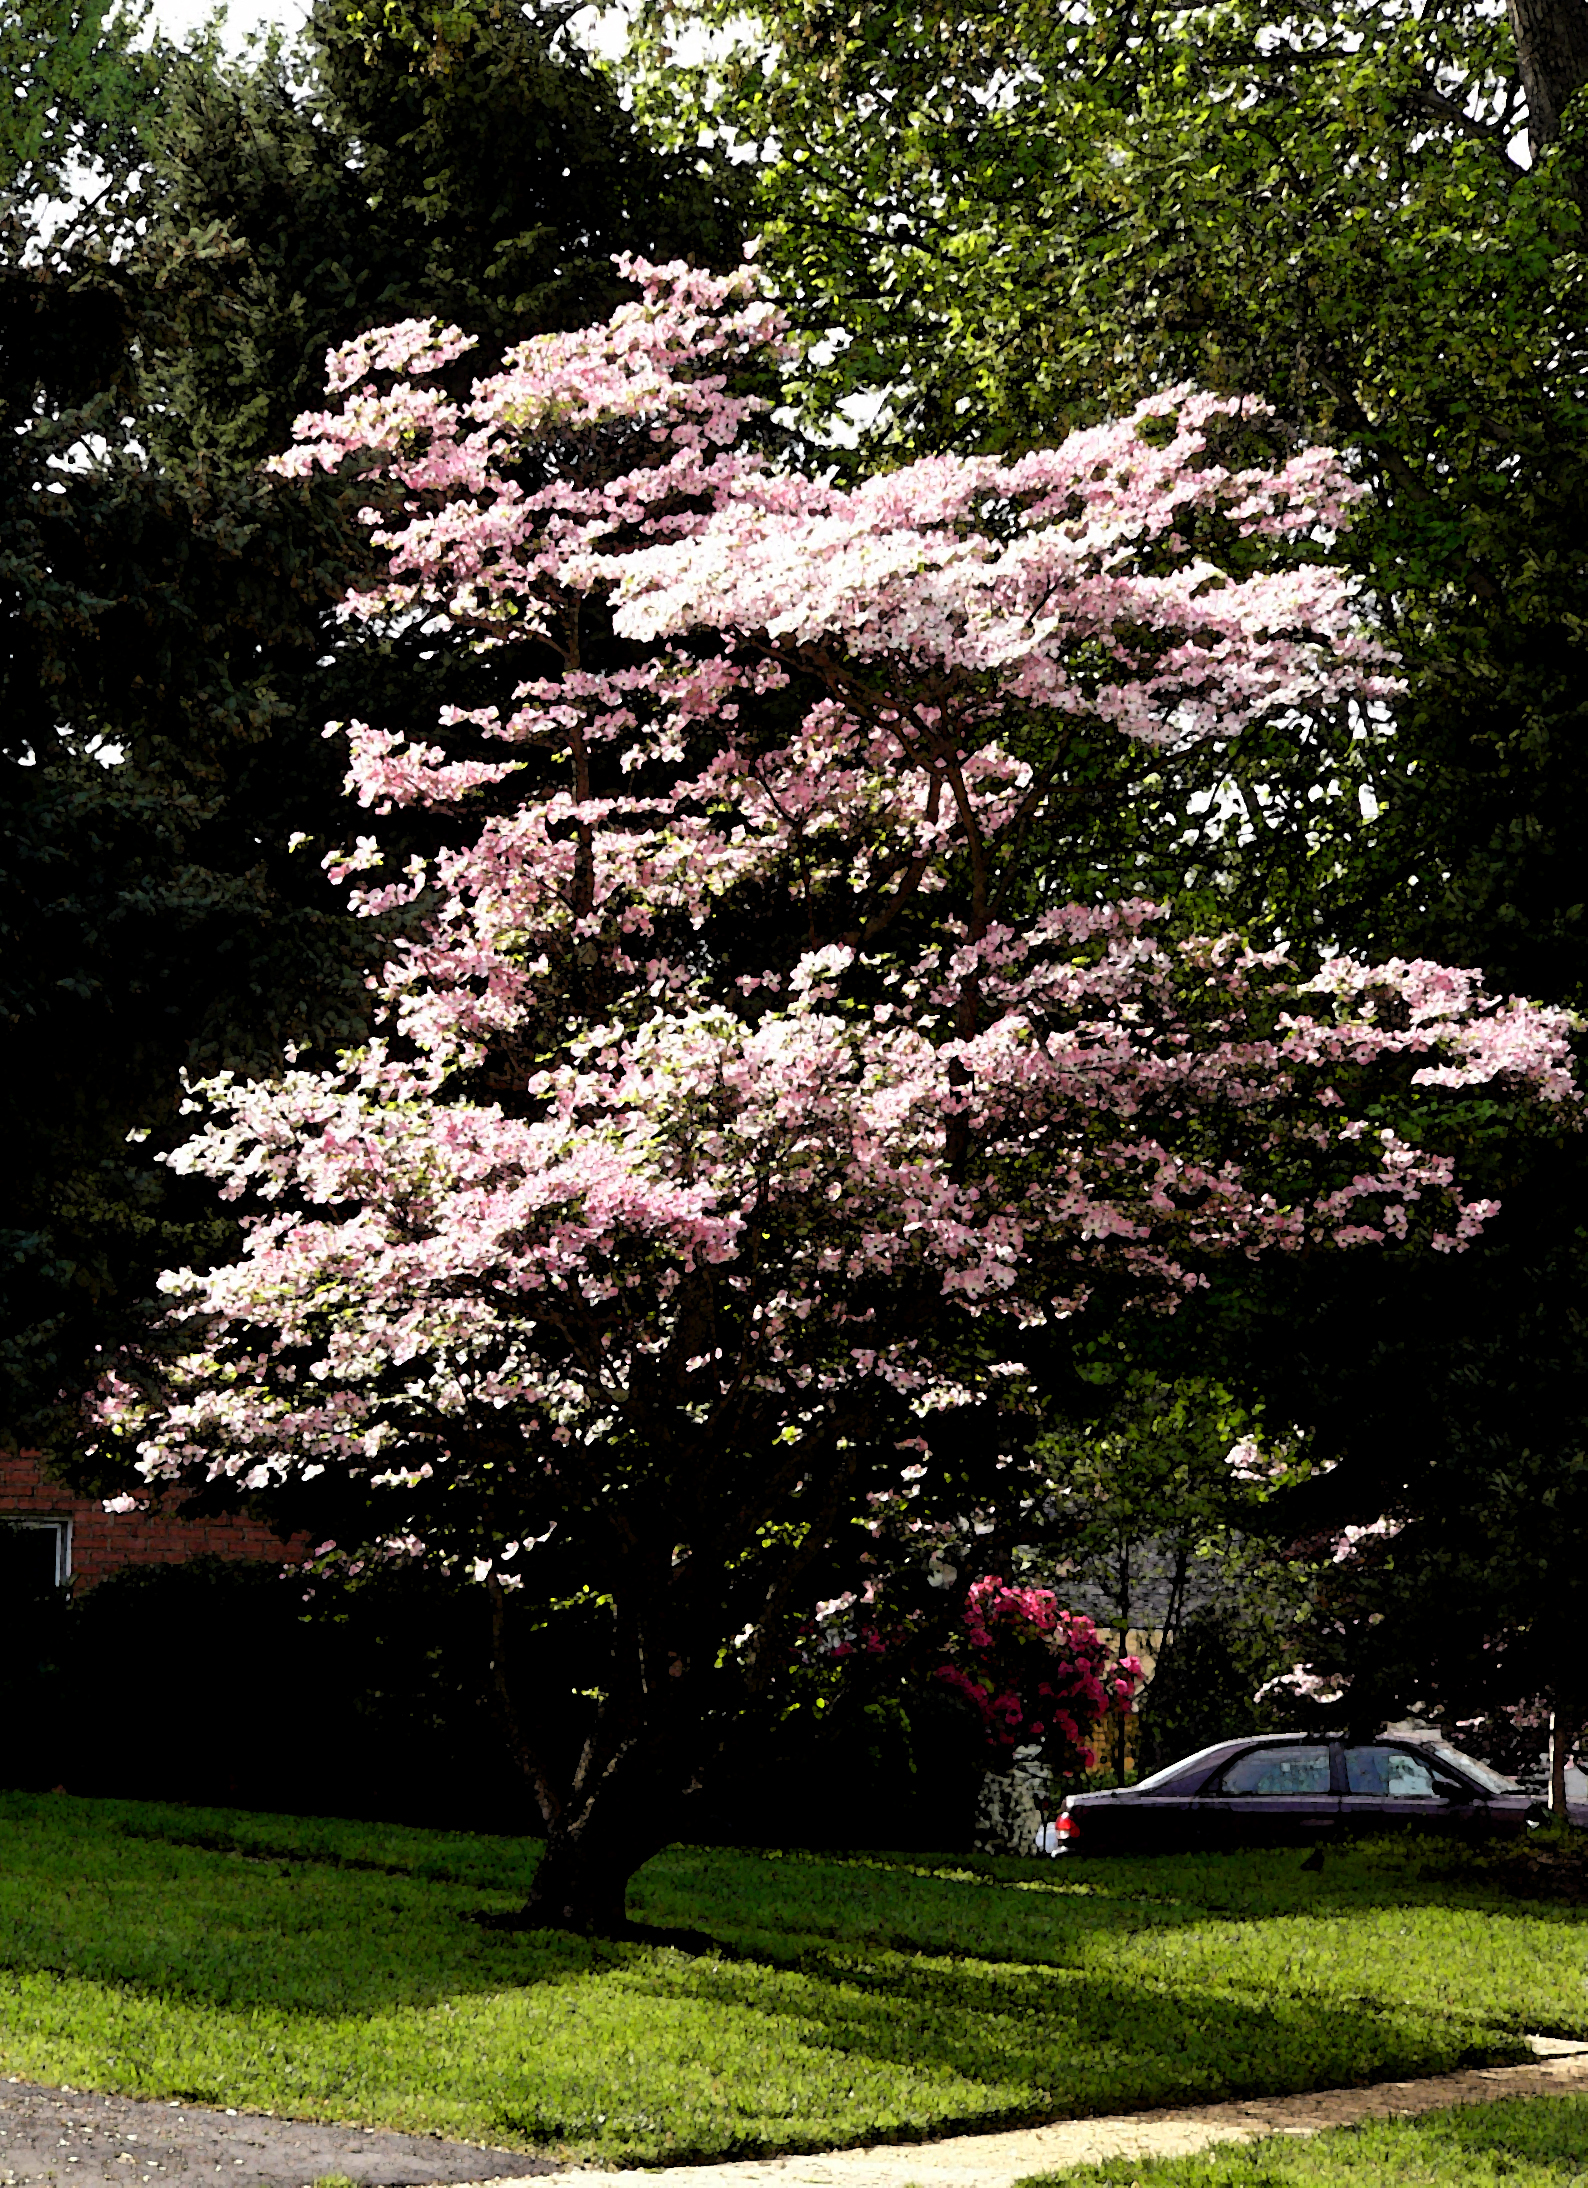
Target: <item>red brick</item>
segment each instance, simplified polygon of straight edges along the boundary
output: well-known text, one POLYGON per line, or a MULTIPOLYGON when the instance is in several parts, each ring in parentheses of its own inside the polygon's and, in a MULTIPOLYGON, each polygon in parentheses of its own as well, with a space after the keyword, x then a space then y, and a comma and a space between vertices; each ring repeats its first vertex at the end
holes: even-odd
POLYGON ((0 1524, 9 1516, 62 1518, 72 1520, 72 1576, 84 1587, 130 1565, 176 1562, 199 1553, 293 1564, 307 1555, 308 1537, 296 1537, 284 1545, 266 1525, 239 1515, 190 1521, 181 1518, 182 1497, 167 1495, 157 1509, 147 1505, 127 1514, 106 1513, 100 1500, 79 1498, 47 1478, 37 1453, 0 1451, 0 1524))

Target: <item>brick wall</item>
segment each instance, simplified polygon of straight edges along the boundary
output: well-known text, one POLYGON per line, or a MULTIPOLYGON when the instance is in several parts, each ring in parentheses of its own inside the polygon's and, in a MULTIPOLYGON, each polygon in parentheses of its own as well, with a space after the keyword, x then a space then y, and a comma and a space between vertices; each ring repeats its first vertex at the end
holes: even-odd
POLYGON ((100 1500, 76 1497, 46 1477, 34 1453, 0 1453, 0 1521, 28 1517, 72 1520, 72 1578, 84 1587, 128 1565, 177 1562, 201 1554, 291 1562, 305 1555, 306 1539, 284 1545, 266 1525, 240 1516, 184 1520, 176 1500, 168 1497, 160 1510, 140 1509, 125 1513, 105 1513, 100 1500))

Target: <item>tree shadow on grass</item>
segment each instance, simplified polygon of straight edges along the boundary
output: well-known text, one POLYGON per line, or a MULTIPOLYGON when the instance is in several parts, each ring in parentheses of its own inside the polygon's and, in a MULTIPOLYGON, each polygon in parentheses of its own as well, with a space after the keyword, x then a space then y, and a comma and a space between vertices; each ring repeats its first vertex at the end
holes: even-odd
POLYGON ((964 1954, 987 1962, 1078 1964, 1100 1936, 1173 1931, 1212 1921, 1256 1922, 1296 1916, 1326 1919, 1418 1906, 1576 1920, 1570 1905, 1549 1906, 1511 1893, 1493 1866, 1455 1849, 1393 1841, 1330 1852, 1322 1869, 1309 1869, 1299 1851, 1191 1856, 1142 1856, 1072 1865, 987 1859, 959 1861, 908 1854, 826 1854, 674 1847, 639 1873, 630 1896, 634 1911, 655 1924, 687 1923, 747 1955, 785 1964, 804 1942, 822 1951, 853 1946, 933 1954, 964 1954))
MULTIPOLYGON (((1204 1985, 1173 1991, 1095 1971, 948 1965, 914 1966, 895 1959, 863 1975, 845 1967, 823 1983, 805 1963, 798 1982, 776 1982, 747 1999, 739 1968, 724 1965, 652 1972, 647 1986, 659 1996, 686 1993, 729 2009, 766 2011, 807 2044, 864 2062, 983 2085, 990 2103, 913 2128, 907 2120, 893 2126, 892 2139, 905 2140, 1089 2114, 1282 2094, 1446 2071, 1523 2053, 1521 2045, 1494 2045, 1462 2020, 1359 2000, 1331 2003, 1313 1997, 1249 1996, 1204 1985), (1001 2105, 991 2093, 1001 2087, 1022 2093, 1001 2105)), ((795 2138, 786 2148, 814 2147, 795 2138)))
MULTIPOLYGON (((784 2067, 809 2057, 813 2084, 882 2091, 866 2112, 843 2120, 839 2103, 810 2120, 779 2112, 776 2092, 765 2093, 758 2121, 728 2091, 716 2113, 678 2119, 669 2134, 664 2157, 671 2164, 939 2138, 1074 2117, 1290 2092, 1456 2067, 1472 2056, 1452 2030, 1417 2029, 1388 2014, 1298 2000, 1249 2001, 1226 1994, 1143 2001, 1139 1988, 1103 1975, 1032 1982, 974 1980, 967 1969, 961 1982, 940 1981, 929 1996, 888 1970, 873 1990, 806 1984, 801 1996, 780 1985, 751 2002, 769 2018, 767 2055, 784 2067)), ((659 2001, 683 1995, 743 2013, 747 2003, 733 1969, 720 1967, 673 1978, 658 1967, 644 1988, 659 2001)), ((499 2100, 492 2130, 504 2139, 538 2139, 554 2119, 558 2100, 541 2080, 522 2105, 499 2100)), ((655 2162, 656 2148, 641 2141, 602 2151, 618 2162, 655 2162)), ((718 2064, 708 2054, 699 2064, 713 2074, 718 2064)))
MULTIPOLYGON (((20 2009, 33 1972, 88 1979, 110 2003, 94 2056, 125 2059, 158 2038, 171 2075, 253 2073, 265 2025, 307 2078, 247 2096, 195 2085, 194 2101, 300 2107, 530 2146, 567 2143, 609 2160, 650 2163, 915 2139, 1069 2116, 1291 2091, 1428 2072, 1507 2055, 1486 2015, 1440 1998, 1420 2007, 1377 1999, 1318 1992, 1259 1948, 1243 1989, 1216 1954, 1175 1961, 1174 1933, 1244 1915, 1260 1935, 1263 1917, 1407 1903, 1405 1867, 1377 1882, 1362 1863, 1322 1879, 1301 1875, 1297 1855, 1198 1867, 1171 1861, 1097 1866, 1084 1883, 1031 1867, 673 1849, 639 1878, 632 1907, 659 1929, 695 1929, 690 1949, 489 1928, 475 1918, 510 1909, 523 1890, 523 1850, 457 1847, 462 1872, 501 1876, 498 1890, 427 1874, 448 1850, 404 1841, 387 1864, 368 1840, 334 1836, 324 1861, 295 1842, 271 1854, 271 1818, 219 1833, 212 1819, 192 1818, 200 1843, 116 1829, 87 1802, 29 1817, 0 1804, 0 1986, 20 2009), (381 2018, 415 2009, 434 2018, 406 2026, 381 2018), (1121 1962, 1147 1932, 1146 1964, 1121 1962)), ((63 1990, 42 2002, 71 2043, 93 2002, 63 1990)))
MULTIPOLYGON (((506 1989, 574 1983, 620 1969, 633 1981, 653 1962, 656 1983, 717 1982, 732 1967, 740 2011, 757 2012, 756 1987, 802 1999, 798 2015, 824 2027, 823 2042, 882 2044, 878 2057, 900 2057, 956 2016, 1006 2015, 1041 2026, 1062 1975, 1067 1999, 1103 1998, 1099 2011, 1073 2007, 1088 2043, 1114 2044, 1147 2001, 1177 2029, 1189 2010, 1143 1979, 1108 1986, 1091 1964, 1106 1936, 1176 1931, 1210 1921, 1406 1904, 1406 1865, 1377 1881, 1363 1866, 1308 1878, 1294 1856, 1096 1864, 1078 1878, 1017 1864, 940 1864, 914 1856, 811 1857, 680 1848, 658 1858, 637 1880, 630 1907, 646 1938, 607 1941, 494 1926, 518 1905, 534 1865, 530 1845, 384 1833, 357 1826, 0 1796, 0 1961, 243 2011, 260 2008, 297 2015, 364 2015, 506 1989)), ((1220 1995, 1216 2018, 1224 2028, 1279 2009, 1220 1995)), ((1191 2023, 1164 2043, 1202 2057, 1191 2023)), ((1303 2015, 1323 2026, 1331 2009, 1310 2001, 1303 2015)), ((1331 2041, 1322 2047, 1331 2059, 1357 2056, 1331 2041)), ((1391 2070, 1369 2063, 1337 2077, 1391 2070)), ((959 2059, 949 2032, 943 2059, 959 2059)), ((1279 2086, 1300 2087, 1288 2068, 1279 2086)))

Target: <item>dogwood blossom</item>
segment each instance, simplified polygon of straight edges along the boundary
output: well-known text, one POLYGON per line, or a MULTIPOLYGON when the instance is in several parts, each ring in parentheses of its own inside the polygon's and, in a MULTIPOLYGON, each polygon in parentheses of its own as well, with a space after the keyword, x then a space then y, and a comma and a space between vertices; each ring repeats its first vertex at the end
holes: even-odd
MULTIPOLYGON (((328 360, 339 408, 303 418, 283 473, 359 464, 387 575, 346 603, 349 615, 430 632, 470 673, 431 739, 348 723, 349 791, 371 815, 445 816, 432 844, 388 863, 377 832, 333 862, 365 914, 408 919, 381 975, 378 1037, 334 1067, 207 1084, 176 1167, 216 1179, 248 1226, 235 1260, 170 1274, 159 1358, 122 1361, 97 1396, 102 1431, 132 1441, 149 1483, 204 1481, 326 1513, 326 1554, 441 1557, 499 1594, 544 1568, 612 1605, 614 1651, 585 1760, 560 1778, 523 1724, 513 1733, 552 1835, 544 1903, 592 1915, 578 1862, 620 1863, 601 1820, 616 1799, 657 1810, 700 1768, 709 1697, 766 1690, 789 1618, 810 1613, 879 1473, 931 1466, 938 1425, 977 1405, 1005 1421, 1036 1403, 1023 1338, 1083 1311, 1100 1282, 1167 1310, 1225 1257, 1411 1239, 1459 1250, 1491 1214, 1406 1120, 1479 1086, 1557 1107, 1572 1100, 1565 1017, 1486 995, 1477 974, 1399 961, 1298 973, 1282 950, 1178 932, 1159 904, 1046 902, 1035 850, 1090 739, 1178 747, 1394 688, 1393 665, 1325 551, 1360 492, 1322 449, 1231 469, 1219 451, 1261 408, 1184 387, 1018 462, 937 457, 847 488, 774 461, 746 377, 778 363, 785 334, 752 277, 624 262, 640 296, 603 326, 526 342, 459 401, 435 375, 468 353, 466 335, 416 322, 367 334, 328 360), (1393 1088, 1399 1124, 1367 1123, 1367 1101, 1393 1088)), ((1078 1749, 1105 1695, 1050 1695, 1078 1749)))

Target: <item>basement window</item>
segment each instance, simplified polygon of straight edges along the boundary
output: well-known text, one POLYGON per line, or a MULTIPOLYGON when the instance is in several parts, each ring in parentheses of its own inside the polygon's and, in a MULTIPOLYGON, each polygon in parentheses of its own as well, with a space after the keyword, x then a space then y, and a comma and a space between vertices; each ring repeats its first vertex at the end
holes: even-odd
POLYGON ((68 1519, 31 1517, 0 1520, 0 1594, 18 1590, 34 1592, 65 1585, 71 1575, 72 1521, 68 1519))

